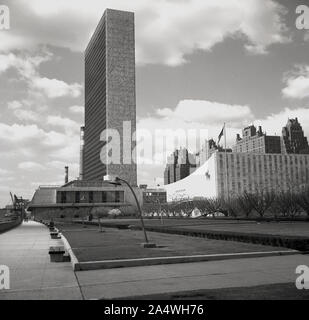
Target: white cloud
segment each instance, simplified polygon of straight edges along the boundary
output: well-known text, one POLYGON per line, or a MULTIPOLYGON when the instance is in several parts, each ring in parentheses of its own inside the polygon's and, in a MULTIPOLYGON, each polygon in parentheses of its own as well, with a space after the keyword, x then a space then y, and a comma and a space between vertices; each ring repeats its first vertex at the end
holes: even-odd
MULTIPOLYGON (((65 166, 68 166, 68 163, 64 161, 54 160, 50 161, 47 164, 48 167, 52 167, 58 169, 64 169, 65 166)), ((70 171, 75 172, 75 173, 79 171, 79 163, 70 163, 69 168, 70 171)))
POLYGON ((39 155, 42 151, 47 152, 53 153, 55 149, 60 149, 70 144, 76 139, 78 145, 79 141, 79 135, 69 135, 66 133, 61 133, 53 131, 45 131, 36 125, 23 125, 15 124, 11 125, 0 123, 0 154, 5 154, 9 150, 19 151, 24 148, 29 149, 34 156, 39 155))
POLYGON ((0 40, 3 50, 11 50, 15 48, 30 48, 37 44, 45 43, 80 51, 84 50, 91 34, 103 13, 106 7, 132 11, 136 12, 136 26, 137 62, 141 64, 150 63, 166 64, 173 66, 186 62, 185 56, 191 54, 195 49, 209 50, 216 44, 223 41, 226 37, 242 34, 246 40, 246 48, 251 52, 264 54, 272 43, 283 43, 289 40, 285 34, 286 29, 283 19, 284 12, 283 7, 273 0, 193 0, 181 1, 159 0, 88 0, 68 0, 64 1, 54 0, 52 4, 47 4, 45 0, 17 0, 14 8, 16 24, 9 34, 5 33, 0 33, 0 40), (31 24, 21 18, 26 14, 32 17, 31 24), (44 33, 40 27, 44 23, 44 33))
POLYGON ((34 79, 33 77, 31 84, 34 89, 42 90, 47 96, 49 98, 57 98, 65 96, 76 98, 80 96, 82 89, 82 85, 81 85, 77 83, 72 84, 68 84, 65 82, 60 80, 54 79, 49 79, 45 77, 35 77, 34 79))
POLYGON ((22 107, 22 103, 19 101, 14 100, 14 101, 9 102, 8 105, 8 109, 13 110, 14 110, 18 109, 22 107))
POLYGON ((48 108, 46 99, 40 94, 32 92, 28 92, 27 99, 16 100, 8 102, 7 106, 10 111, 10 114, 13 114, 19 121, 23 122, 43 123, 45 118, 46 111, 48 108))
POLYGON ((24 170, 29 170, 33 171, 36 170, 42 170, 47 169, 44 166, 36 162, 33 162, 29 161, 27 162, 23 162, 18 165, 18 168, 24 170))
MULTIPOLYGON (((61 161, 70 166, 70 177, 74 178, 78 176, 79 171, 76 164, 79 160, 79 130, 80 124, 58 114, 51 116, 51 110, 47 113, 48 98, 46 94, 42 94, 42 90, 31 88, 26 98, 19 100, 14 100, 7 104, 8 109, 11 110, 10 115, 14 115, 22 124, 15 123, 11 124, 0 122, 0 156, 1 180, 5 187, 0 191, 0 206, 6 203, 9 190, 24 197, 31 198, 34 190, 30 183, 35 179, 49 185, 58 179, 58 184, 63 182, 63 169, 56 165, 53 161, 61 161), (12 172, 10 176, 4 174, 4 170, 12 172), (30 122, 34 122, 37 124, 26 124, 30 122)), ((31 79, 39 75, 34 67, 34 72, 24 72, 24 69, 17 70, 23 79, 25 79, 22 74, 29 74, 34 75, 31 79)))
POLYGON ((31 110, 27 110, 17 109, 18 110, 14 110, 14 114, 19 120, 24 121, 30 121, 37 122, 40 118, 40 116, 35 112, 31 110))
POLYGON ((216 102, 201 100, 183 100, 178 103, 177 107, 173 110, 169 108, 158 109, 157 114, 160 116, 172 119, 182 119, 186 122, 199 122, 205 125, 217 125, 222 126, 225 121, 231 124, 238 124, 239 122, 243 123, 244 120, 249 121, 253 119, 253 114, 248 106, 234 105, 230 105, 216 102))
MULTIPOLYGON (((8 170, 0 168, 0 175, 3 176, 8 174, 11 172, 8 170)), ((0 178, 2 179, 3 177, 0 178)))
POLYGON ((36 54, 32 56, 28 54, 24 54, 18 55, 12 53, 4 54, 0 54, 0 74, 3 73, 12 68, 16 69, 21 76, 26 79, 29 79, 33 77, 37 74, 36 69, 38 67, 44 62, 51 60, 52 54, 44 49, 41 55, 36 54))
POLYGON ((257 120, 254 123, 263 127, 263 130, 267 132, 267 134, 272 135, 276 134, 277 135, 281 135, 282 127, 285 126, 289 118, 293 118, 297 117, 306 135, 309 139, 309 108, 298 108, 294 109, 286 108, 280 112, 276 114, 272 114, 263 119, 257 120))
MULTIPOLYGON (((0 54, 0 74, 5 72, 11 69, 15 69, 18 73, 21 79, 18 79, 26 82, 30 90, 29 94, 37 94, 37 92, 45 94, 47 98, 57 98, 66 96, 74 98, 79 97, 82 91, 82 85, 77 83, 69 84, 61 80, 55 79, 50 79, 46 77, 41 77, 37 69, 43 63, 52 59, 52 54, 48 51, 44 50, 38 54, 31 55, 29 54, 23 54, 17 55, 12 53, 4 54, 0 54)), ((12 108, 17 106, 15 101, 15 104, 8 106, 12 108)))
POLYGON ((70 177, 74 178, 78 176, 79 148, 79 133, 67 132, 60 133, 52 130, 50 131, 43 130, 36 125, 21 125, 17 124, 9 125, 0 122, 0 179, 6 186, 0 194, 0 206, 6 203, 9 189, 16 194, 31 198, 33 194, 34 189, 29 187, 32 181, 42 181, 42 184, 51 184, 59 178, 59 182, 63 182, 63 170, 64 164, 70 166, 70 177), (16 169, 20 170, 17 173, 16 169), (13 179, 6 179, 10 177, 13 179))
POLYGON ((24 142, 27 140, 31 140, 35 138, 41 138, 43 132, 44 131, 39 129, 36 125, 22 125, 14 124, 10 126, 10 125, 2 123, 0 123, 0 140, 9 144, 13 142, 24 142))
POLYGON ((78 114, 84 114, 84 112, 85 108, 82 106, 72 106, 69 108, 70 112, 78 114))
POLYGON ((73 134, 75 133, 78 140, 78 133, 80 130, 80 124, 68 118, 66 118, 59 116, 48 116, 47 119, 47 124, 57 127, 59 127, 63 129, 66 132, 73 134))
POLYGON ((309 66, 298 66, 296 71, 293 72, 283 80, 286 82, 286 87, 282 90, 283 96, 290 98, 300 99, 307 98, 309 97, 309 66))

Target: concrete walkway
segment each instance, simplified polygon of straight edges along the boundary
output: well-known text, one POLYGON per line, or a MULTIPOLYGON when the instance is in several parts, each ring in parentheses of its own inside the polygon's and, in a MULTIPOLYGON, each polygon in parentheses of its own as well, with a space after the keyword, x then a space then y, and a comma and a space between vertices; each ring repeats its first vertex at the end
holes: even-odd
POLYGON ((87 299, 116 298, 182 291, 238 287, 247 287, 267 284, 290 283, 295 283, 296 277, 295 270, 298 265, 309 265, 309 255, 281 256, 206 262, 176 264, 89 271, 73 272, 71 263, 50 263, 48 252, 49 245, 57 244, 57 240, 50 240, 49 230, 43 225, 34 222, 24 223, 19 227, 0 235, 0 265, 6 265, 10 268, 11 289, 6 291, 0 291, 0 300, 31 299, 87 299))
POLYGON ((134 296, 138 296, 162 293, 167 293, 205 289, 211 289, 255 286, 268 284, 289 283, 295 283, 297 276, 294 271, 298 265, 305 265, 309 266, 309 256, 301 255, 293 255, 295 256, 264 257, 258 258, 228 260, 224 261, 203 262, 167 265, 114 269, 76 272, 85 299, 108 298, 120 298, 134 296))
POLYGON ((49 230, 44 225, 31 221, 0 235, 0 265, 7 265, 10 269, 10 290, 0 291, 0 300, 6 299, 13 300, 20 299, 24 300, 37 299, 45 300, 46 299, 82 299, 82 295, 70 263, 50 263, 48 251, 49 246, 57 243, 57 240, 50 240, 49 230))

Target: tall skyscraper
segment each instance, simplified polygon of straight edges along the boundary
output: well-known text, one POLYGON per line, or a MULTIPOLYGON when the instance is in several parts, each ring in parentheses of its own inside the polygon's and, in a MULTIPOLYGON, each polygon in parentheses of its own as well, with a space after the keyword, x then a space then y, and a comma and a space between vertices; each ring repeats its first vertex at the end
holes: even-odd
POLYGON ((282 129, 283 146, 284 152, 290 154, 290 153, 299 154, 309 154, 309 148, 308 141, 304 134, 304 132, 301 125, 298 121, 298 117, 294 119, 288 119, 287 125, 282 129))
POLYGON ((184 148, 181 148, 174 151, 172 155, 168 157, 168 162, 165 168, 164 173, 164 183, 165 185, 176 182, 183 179, 192 173, 196 168, 196 159, 194 155, 188 152, 188 150, 184 148))
POLYGON ((137 186, 137 173, 136 164, 129 158, 136 146, 132 141, 132 135, 136 130, 136 107, 135 84, 135 46, 134 23, 134 13, 107 9, 100 21, 89 43, 85 53, 85 138, 83 169, 83 180, 102 180, 104 175, 116 175, 126 180, 132 185, 137 186), (107 129, 117 130, 120 135, 120 145, 118 149, 112 151, 120 154, 120 163, 107 164, 107 154, 102 154, 102 149, 106 142, 100 141, 101 133, 107 129), (123 134, 123 121, 131 127, 131 134, 123 134), (124 157, 127 159, 124 164, 124 157))
POLYGON ((83 176, 84 176, 83 172, 84 166, 84 134, 85 128, 83 125, 80 129, 80 170, 79 179, 82 180, 83 180, 83 176))

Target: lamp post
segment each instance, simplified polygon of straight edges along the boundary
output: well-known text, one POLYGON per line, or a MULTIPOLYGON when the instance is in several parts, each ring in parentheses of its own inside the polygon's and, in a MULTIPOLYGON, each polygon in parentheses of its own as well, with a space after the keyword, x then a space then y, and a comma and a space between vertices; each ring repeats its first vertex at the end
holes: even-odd
MULTIPOLYGON (((164 224, 163 219, 163 214, 161 206, 161 202, 158 194, 158 189, 157 192, 157 196, 156 200, 159 206, 159 210, 161 221, 162 226, 164 224)), ((160 184, 157 184, 157 188, 161 187, 160 186, 160 184)))
POLYGON ((146 248, 151 248, 156 247, 156 245, 152 243, 149 243, 149 242, 145 228, 142 212, 139 202, 135 193, 133 189, 129 183, 125 180, 118 177, 114 177, 112 180, 110 176, 106 176, 105 175, 104 180, 111 184, 116 185, 121 185, 123 182, 129 188, 134 197, 139 213, 141 223, 143 232, 144 233, 145 243, 142 245, 146 248))

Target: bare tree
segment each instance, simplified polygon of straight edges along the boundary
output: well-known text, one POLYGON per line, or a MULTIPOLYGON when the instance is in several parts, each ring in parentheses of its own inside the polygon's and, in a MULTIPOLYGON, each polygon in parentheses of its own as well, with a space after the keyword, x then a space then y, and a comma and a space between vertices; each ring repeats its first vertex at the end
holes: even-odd
POLYGON ((299 195, 299 199, 298 197, 300 207, 305 211, 308 216, 309 216, 309 186, 307 186, 299 195))
POLYGON ((251 204, 254 210, 263 218, 265 214, 265 213, 271 206, 275 198, 275 194, 272 192, 268 192, 263 189, 257 189, 255 193, 254 194, 246 193, 245 192, 245 196, 250 203, 251 201, 251 204))
POLYGON ((225 201, 221 198, 208 198, 210 199, 205 199, 204 206, 205 204, 206 212, 209 214, 213 214, 217 212, 220 212, 225 214, 226 216, 227 214, 224 204, 225 201))
POLYGON ((272 207, 275 212, 284 215, 282 216, 287 216, 294 217, 301 212, 301 207, 299 203, 300 195, 294 193, 290 191, 286 192, 281 192, 276 194, 275 200, 272 207))
POLYGON ((103 207, 92 208, 92 214, 94 214, 98 219, 99 227, 99 231, 102 232, 103 232, 103 228, 102 226, 101 219, 107 217, 110 209, 111 208, 103 207))
POLYGON ((240 209, 239 208, 239 203, 238 199, 233 197, 234 198, 226 199, 227 200, 221 199, 221 205, 223 209, 224 212, 227 212, 228 216, 237 217, 239 213, 240 209))
POLYGON ((247 195, 246 192, 245 193, 237 198, 238 205, 242 213, 248 218, 254 208, 253 207, 252 202, 247 195))
POLYGON ((207 213, 208 205, 208 199, 204 198, 204 199, 195 200, 194 203, 195 207, 196 207, 200 210, 202 215, 206 215, 208 212, 207 213))

